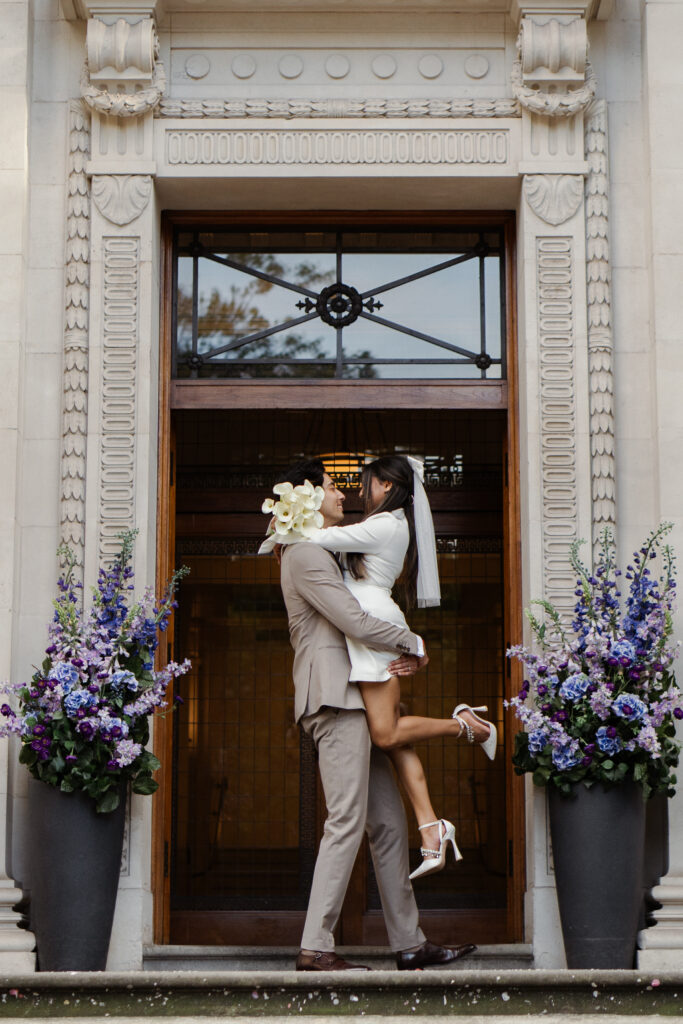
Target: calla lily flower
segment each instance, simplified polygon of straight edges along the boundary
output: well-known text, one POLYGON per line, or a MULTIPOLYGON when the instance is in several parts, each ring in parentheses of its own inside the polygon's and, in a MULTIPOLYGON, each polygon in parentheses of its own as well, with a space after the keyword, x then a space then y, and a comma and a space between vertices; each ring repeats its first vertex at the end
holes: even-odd
MULTIPOLYGON (((324 497, 323 487, 315 486, 307 480, 302 484, 294 487, 288 482, 277 484, 272 491, 280 499, 276 501, 269 497, 262 504, 262 511, 272 517, 267 533, 267 537, 276 537, 278 543, 291 543, 311 537, 323 524, 323 518, 319 511, 324 497)), ((272 549, 272 543, 265 546, 264 551, 272 549)))

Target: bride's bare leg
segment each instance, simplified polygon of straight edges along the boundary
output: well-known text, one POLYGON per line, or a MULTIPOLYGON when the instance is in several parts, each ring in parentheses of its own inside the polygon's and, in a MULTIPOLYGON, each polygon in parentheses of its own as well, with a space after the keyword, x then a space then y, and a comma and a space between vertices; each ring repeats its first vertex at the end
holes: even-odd
MULTIPOLYGON (((433 808, 422 763, 412 746, 393 748, 387 752, 393 763, 398 776, 411 804, 418 826, 433 822, 438 822, 438 816, 433 808)), ((441 829, 438 823, 428 828, 423 828, 420 832, 420 846, 438 852, 441 838, 441 829)))
MULTIPOLYGON (((373 743, 386 751, 418 742, 442 736, 458 737, 465 732, 459 722, 453 719, 440 719, 417 716, 400 716, 399 711, 400 688, 398 677, 393 677, 385 682, 364 682, 359 684, 366 708, 368 723, 373 743)), ((490 727, 476 719, 469 711, 461 712, 461 717, 471 725, 475 742, 483 742, 488 736, 490 727)))
MULTIPOLYGON (((399 778, 413 809, 418 826, 437 821, 438 817, 432 805, 424 770, 419 757, 412 746, 392 747, 387 752, 393 763, 399 778)), ((369 730, 374 743, 379 746, 384 746, 378 740, 383 738, 383 732, 387 726, 387 722, 392 723, 400 718, 400 686, 397 678, 393 677, 386 683, 359 683, 365 703, 369 730), (378 686, 383 688, 381 694, 373 692, 378 686)), ((440 829, 439 825, 420 831, 421 845, 425 848, 438 851, 440 842, 440 829)))

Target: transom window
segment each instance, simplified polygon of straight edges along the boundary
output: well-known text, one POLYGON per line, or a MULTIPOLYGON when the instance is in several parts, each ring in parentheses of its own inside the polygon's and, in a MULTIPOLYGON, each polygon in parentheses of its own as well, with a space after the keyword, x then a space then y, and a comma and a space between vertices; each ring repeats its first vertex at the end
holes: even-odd
POLYGON ((504 240, 502 228, 416 231, 402 229, 354 230, 178 231, 175 248, 173 377, 181 378, 495 379, 505 378, 504 240))

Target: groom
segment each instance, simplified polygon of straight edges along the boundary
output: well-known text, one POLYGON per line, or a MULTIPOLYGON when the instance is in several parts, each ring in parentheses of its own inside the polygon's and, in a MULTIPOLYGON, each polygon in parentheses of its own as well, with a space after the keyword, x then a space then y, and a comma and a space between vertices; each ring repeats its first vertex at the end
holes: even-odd
MULTIPOLYGON (((410 631, 375 618, 364 612, 345 586, 335 556, 314 544, 300 543, 282 548, 281 585, 288 614, 291 641, 294 651, 295 716, 315 743, 328 813, 316 863, 301 948, 296 964, 297 971, 369 969, 349 963, 336 955, 333 933, 339 918, 349 879, 364 832, 368 834, 389 939, 399 970, 448 964, 474 950, 475 946, 440 947, 426 941, 418 920, 418 912, 409 878, 407 832, 404 810, 389 760, 378 748, 372 748, 360 690, 348 682, 350 665, 344 636, 349 636, 375 648, 396 652, 397 658, 388 668, 397 674, 411 674, 428 662, 421 638, 410 631)), ((297 463, 280 479, 296 486, 307 480, 325 490, 320 511, 327 527, 342 522, 344 494, 338 490, 319 459, 297 463)))

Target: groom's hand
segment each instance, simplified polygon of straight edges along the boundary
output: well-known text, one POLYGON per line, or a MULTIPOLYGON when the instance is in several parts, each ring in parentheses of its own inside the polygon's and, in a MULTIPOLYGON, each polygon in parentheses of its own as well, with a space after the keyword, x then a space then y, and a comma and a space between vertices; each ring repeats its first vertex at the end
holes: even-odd
POLYGON ((388 671, 397 676, 409 676, 413 675, 428 664, 429 659, 426 653, 420 658, 414 655, 404 655, 395 660, 388 665, 388 671))

